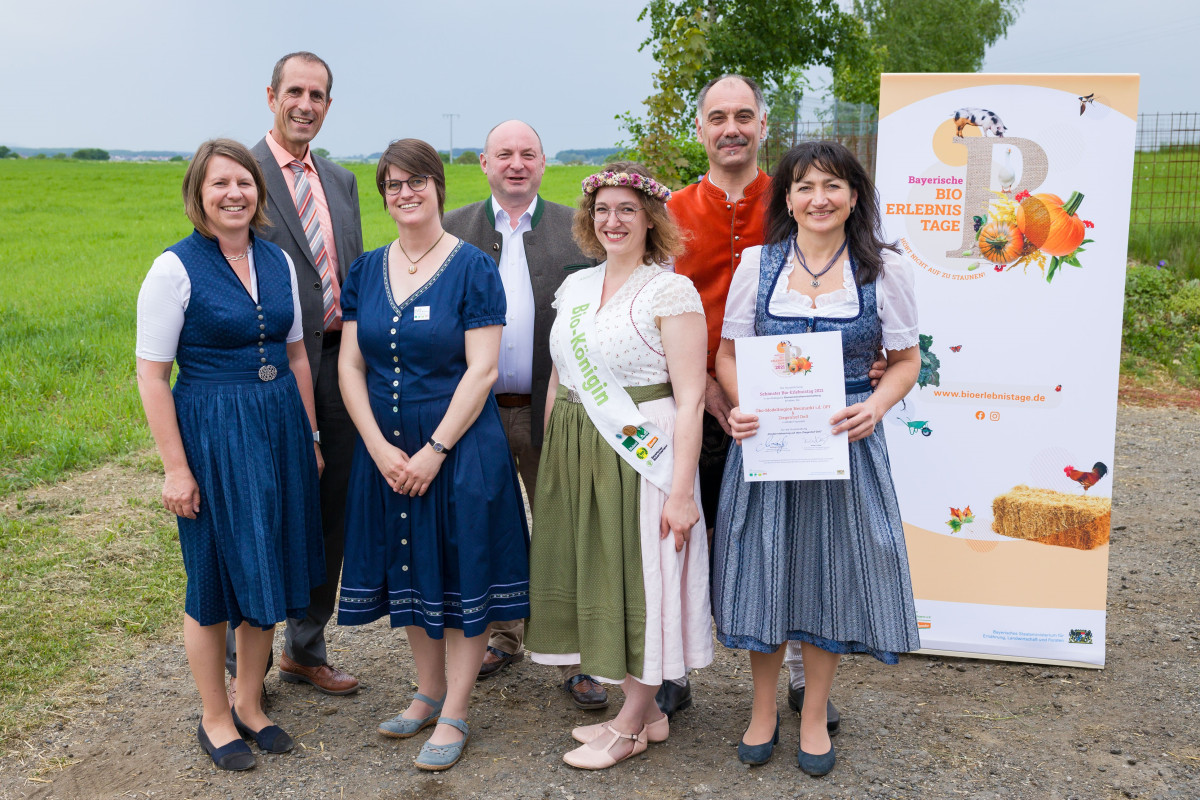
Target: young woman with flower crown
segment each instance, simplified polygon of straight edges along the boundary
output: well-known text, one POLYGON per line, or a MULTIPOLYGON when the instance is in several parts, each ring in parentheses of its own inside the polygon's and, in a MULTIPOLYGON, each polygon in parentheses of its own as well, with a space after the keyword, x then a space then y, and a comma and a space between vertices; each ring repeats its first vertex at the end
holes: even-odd
POLYGON ((623 687, 626 701, 617 716, 608 722, 573 729, 572 736, 583 744, 563 757, 567 764, 588 770, 609 767, 668 737, 668 721, 653 699, 661 682, 712 662, 705 525, 697 505, 697 471, 705 379, 706 330, 701 299, 691 282, 664 266, 681 250, 679 234, 664 205, 670 193, 639 164, 620 162, 585 179, 573 235, 585 253, 607 259, 598 266, 569 275, 557 292, 550 345, 554 366, 548 394, 546 431, 534 508, 537 530, 531 538, 531 614, 526 643, 538 663, 580 663, 582 671, 623 687))

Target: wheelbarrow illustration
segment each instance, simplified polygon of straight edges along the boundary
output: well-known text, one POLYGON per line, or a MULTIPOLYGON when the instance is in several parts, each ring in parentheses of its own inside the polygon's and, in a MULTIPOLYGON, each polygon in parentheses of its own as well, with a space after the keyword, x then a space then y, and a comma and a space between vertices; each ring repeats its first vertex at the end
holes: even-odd
POLYGON ((918 432, 927 437, 932 434, 932 430, 928 425, 928 421, 912 421, 897 417, 898 420, 907 426, 909 434, 914 435, 918 432))

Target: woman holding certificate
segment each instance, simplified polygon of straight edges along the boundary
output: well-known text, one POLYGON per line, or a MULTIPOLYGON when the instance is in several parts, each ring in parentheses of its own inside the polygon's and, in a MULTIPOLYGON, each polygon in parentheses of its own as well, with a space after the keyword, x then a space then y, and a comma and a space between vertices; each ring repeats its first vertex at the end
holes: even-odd
POLYGON ((844 653, 868 653, 885 663, 898 663, 897 654, 920 647, 902 526, 880 422, 885 411, 907 394, 919 373, 918 333, 912 272, 882 236, 876 189, 850 150, 834 142, 809 142, 789 150, 774 170, 767 214, 765 246, 746 249, 730 288, 716 365, 718 379, 734 406, 729 416, 733 438, 741 445, 758 431, 758 417, 739 408, 735 339, 770 335, 804 347, 804 334, 820 331, 841 332, 847 406, 830 415, 831 434, 849 434, 849 480, 745 481, 741 447, 732 447, 724 476, 714 539, 713 599, 718 638, 727 647, 749 650, 755 691, 751 720, 739 746, 739 760, 753 765, 767 762, 780 735, 775 689, 787 641, 800 641, 806 676, 798 764, 808 775, 826 775, 836 762, 827 727, 826 705, 839 659, 844 653), (866 374, 881 345, 887 352, 887 368, 873 392, 866 374))
POLYGON ((531 538, 531 616, 526 640, 536 662, 580 665, 583 672, 623 686, 626 701, 617 716, 609 722, 575 728, 571 735, 583 745, 563 756, 566 763, 584 769, 603 769, 644 751, 648 743, 666 741, 669 722, 654 701, 660 683, 712 662, 705 525, 697 506, 699 453, 705 379, 705 324, 700 296, 689 280, 663 267, 680 249, 680 236, 664 205, 670 193, 636 163, 617 163, 585 179, 573 235, 586 254, 607 259, 598 266, 571 274, 557 291, 550 347, 554 366, 548 393, 546 433, 534 506, 536 529, 531 538))

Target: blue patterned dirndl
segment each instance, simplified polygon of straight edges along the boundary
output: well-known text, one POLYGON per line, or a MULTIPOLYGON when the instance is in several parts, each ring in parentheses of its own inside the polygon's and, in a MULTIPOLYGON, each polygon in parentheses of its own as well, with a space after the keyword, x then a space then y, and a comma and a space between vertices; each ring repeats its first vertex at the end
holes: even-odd
MULTIPOLYGON (((713 566, 713 600, 718 639, 727 647, 773 653, 786 640, 802 640, 834 653, 866 652, 888 664, 898 663, 897 653, 915 650, 920 646, 903 530, 882 428, 878 425, 872 435, 849 445, 850 480, 749 482, 743 480, 742 447, 731 445, 723 479, 714 539, 713 566)), ((775 316, 768 311, 768 303, 787 257, 790 241, 763 247, 755 324, 756 335, 797 335, 817 330, 842 332, 848 406, 867 399, 871 393, 867 372, 883 340, 874 283, 858 287, 859 315, 850 319, 775 316)))

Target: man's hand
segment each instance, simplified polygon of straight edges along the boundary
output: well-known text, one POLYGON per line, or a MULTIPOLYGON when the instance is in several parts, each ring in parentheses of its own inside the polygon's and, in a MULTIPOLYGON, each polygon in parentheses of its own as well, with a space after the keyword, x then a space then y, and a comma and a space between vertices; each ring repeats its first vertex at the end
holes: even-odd
POLYGON ((887 361, 882 351, 877 354, 877 360, 872 363, 868 371, 868 375, 872 388, 876 388, 880 379, 883 375, 887 367, 887 361))
POLYGON ((720 385, 709 375, 706 382, 704 401, 705 411, 717 419, 727 435, 731 434, 728 418, 731 405, 720 385))

